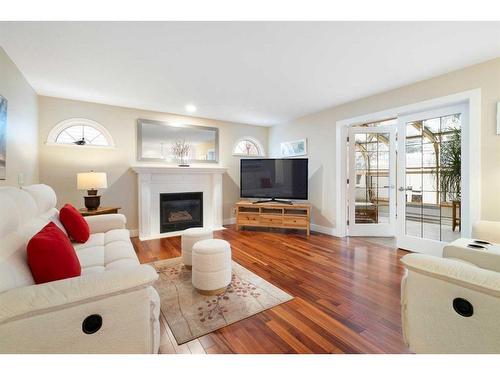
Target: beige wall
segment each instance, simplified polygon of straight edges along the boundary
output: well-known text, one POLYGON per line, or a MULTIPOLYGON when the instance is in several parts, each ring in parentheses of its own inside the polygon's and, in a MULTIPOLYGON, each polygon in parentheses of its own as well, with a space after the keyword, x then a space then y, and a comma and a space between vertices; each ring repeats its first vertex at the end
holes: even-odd
POLYGON ((76 173, 91 170, 108 172, 108 189, 102 191, 102 205, 116 205, 122 207, 122 212, 128 217, 128 229, 138 229, 137 196, 137 175, 130 170, 131 165, 137 164, 136 159, 136 120, 141 118, 187 124, 218 127, 220 140, 220 165, 228 168, 228 173, 223 176, 223 211, 225 220, 231 217, 234 204, 239 198, 239 158, 232 156, 232 147, 238 138, 248 135, 257 138, 267 149, 268 128, 241 124, 161 113, 57 98, 39 96, 40 148, 40 181, 52 186, 56 191, 60 205, 69 202, 78 207, 82 207, 84 192, 76 190, 76 173), (49 131, 59 122, 74 117, 82 117, 96 121, 105 127, 111 133, 116 147, 112 149, 80 148, 48 145, 45 144, 49 131))
POLYGON ((308 151, 310 175, 309 188, 310 201, 313 205, 313 220, 315 224, 335 229, 336 191, 340 185, 340 181, 335 181, 335 149, 336 135, 335 129, 337 121, 357 116, 376 112, 472 89, 480 88, 482 95, 481 149, 476 151, 481 153, 482 171, 482 197, 482 219, 500 220, 500 195, 498 191, 500 187, 500 136, 495 134, 496 128, 496 104, 500 99, 500 58, 431 79, 338 106, 294 120, 271 128, 269 134, 269 147, 271 155, 279 155, 279 142, 304 138, 308 138, 308 151))
POLYGON ((37 95, 21 73, 2 48, 0 46, 0 94, 8 100, 7 126, 6 175, 6 180, 0 180, 0 185, 18 185, 18 178, 21 173, 24 180, 24 184, 32 184, 38 182, 38 120, 37 95))

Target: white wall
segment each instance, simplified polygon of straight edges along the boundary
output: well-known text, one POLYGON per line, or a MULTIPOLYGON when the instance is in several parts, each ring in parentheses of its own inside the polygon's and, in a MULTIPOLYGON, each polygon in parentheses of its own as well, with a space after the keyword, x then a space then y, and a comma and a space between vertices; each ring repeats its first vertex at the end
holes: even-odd
POLYGON ((341 182, 335 180, 336 121, 384 110, 477 88, 481 88, 482 100, 481 149, 476 151, 481 153, 482 172, 481 177, 482 219, 500 221, 500 195, 498 191, 500 184, 500 136, 495 134, 496 128, 496 104, 500 99, 500 58, 490 61, 407 86, 365 98, 302 117, 293 121, 272 127, 269 133, 269 147, 271 156, 278 156, 280 142, 304 138, 308 138, 308 155, 310 162, 309 200, 313 206, 313 223, 332 229, 336 227, 335 218, 336 203, 335 194, 341 182))
POLYGON ((239 158, 232 156, 232 149, 235 141, 242 136, 251 136, 258 139, 267 150, 268 128, 235 123, 120 107, 49 97, 39 96, 40 148, 40 182, 51 185, 56 191, 60 206, 67 202, 71 203, 77 207, 83 207, 83 191, 76 190, 76 173, 91 170, 108 172, 108 189, 102 191, 101 205, 122 206, 121 213, 126 214, 128 221, 128 229, 138 229, 137 196, 137 175, 130 170, 130 165, 139 164, 136 160, 136 123, 138 118, 205 126, 219 127, 219 151, 220 165, 228 168, 228 173, 223 176, 223 212, 225 220, 231 218, 234 204, 239 198, 239 158), (96 121, 107 128, 114 140, 116 149, 79 148, 45 144, 49 131, 60 121, 74 117, 87 118, 96 121))
POLYGON ((7 127, 6 174, 6 180, 0 180, 0 185, 18 185, 18 177, 21 173, 24 179, 24 184, 38 183, 38 108, 37 95, 21 73, 2 48, 0 46, 0 94, 8 100, 7 127))

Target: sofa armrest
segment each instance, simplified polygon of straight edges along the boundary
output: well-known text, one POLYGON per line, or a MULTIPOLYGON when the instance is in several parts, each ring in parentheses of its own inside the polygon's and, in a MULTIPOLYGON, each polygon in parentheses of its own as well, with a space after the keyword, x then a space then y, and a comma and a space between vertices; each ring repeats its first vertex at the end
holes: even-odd
POLYGON ((500 353, 500 327, 498 323, 498 311, 500 311, 500 273, 484 269, 463 261, 420 254, 408 254, 401 259, 406 268, 406 272, 401 284, 401 312, 403 337, 410 350, 416 353, 438 354, 469 353, 500 353))
POLYGON ((88 216, 84 218, 88 223, 91 234, 96 233, 103 233, 115 229, 125 229, 126 221, 126 217, 121 214, 107 214, 103 215, 88 216))
POLYGON ((60 309, 70 305, 82 303, 86 301, 100 299, 112 295, 120 294, 146 287, 152 284, 158 277, 156 271, 150 265, 140 265, 119 270, 112 270, 41 284, 12 289, 0 294, 0 324, 26 316, 60 309))
POLYGON ((443 247, 443 258, 459 259, 463 261, 468 262, 484 269, 500 272, 500 247, 498 244, 490 245, 486 245, 484 249, 477 249, 467 246, 471 243, 471 239, 458 239, 443 247))
POLYGON ((462 287, 474 290, 500 298, 500 273, 480 268, 474 265, 457 260, 432 256, 421 254, 408 254, 401 259, 407 270, 411 272, 415 272, 444 281, 455 284, 462 287))
POLYGON ((494 243, 500 243, 500 222, 492 221, 479 221, 473 224, 472 233, 473 238, 483 240, 494 243))

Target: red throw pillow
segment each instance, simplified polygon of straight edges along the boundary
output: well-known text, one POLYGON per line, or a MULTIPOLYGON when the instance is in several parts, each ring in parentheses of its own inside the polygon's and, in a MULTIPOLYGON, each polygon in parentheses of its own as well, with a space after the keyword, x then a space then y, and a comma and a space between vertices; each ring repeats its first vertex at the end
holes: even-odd
POLYGON ((69 239, 59 227, 51 221, 29 241, 27 248, 27 259, 34 279, 37 284, 63 279, 80 276, 81 272, 81 267, 75 251, 69 239))
POLYGON ((59 218, 67 232, 69 237, 73 240, 80 243, 85 243, 88 239, 90 235, 90 232, 88 224, 78 210, 70 204, 65 204, 63 208, 61 209, 59 214, 59 218))

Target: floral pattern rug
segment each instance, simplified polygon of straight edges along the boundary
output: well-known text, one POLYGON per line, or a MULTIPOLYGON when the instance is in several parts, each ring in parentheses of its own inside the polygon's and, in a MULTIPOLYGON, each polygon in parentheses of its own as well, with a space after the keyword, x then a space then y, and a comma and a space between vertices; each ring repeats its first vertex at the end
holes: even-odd
POLYGON ((191 270, 185 268, 180 257, 151 263, 158 273, 160 278, 153 284, 160 296, 161 302, 161 312, 164 316, 178 344, 182 344, 243 319, 293 299, 290 295, 233 261, 232 266, 232 279, 230 284, 223 293, 215 296, 205 296, 196 292, 192 286, 191 279, 191 270))

